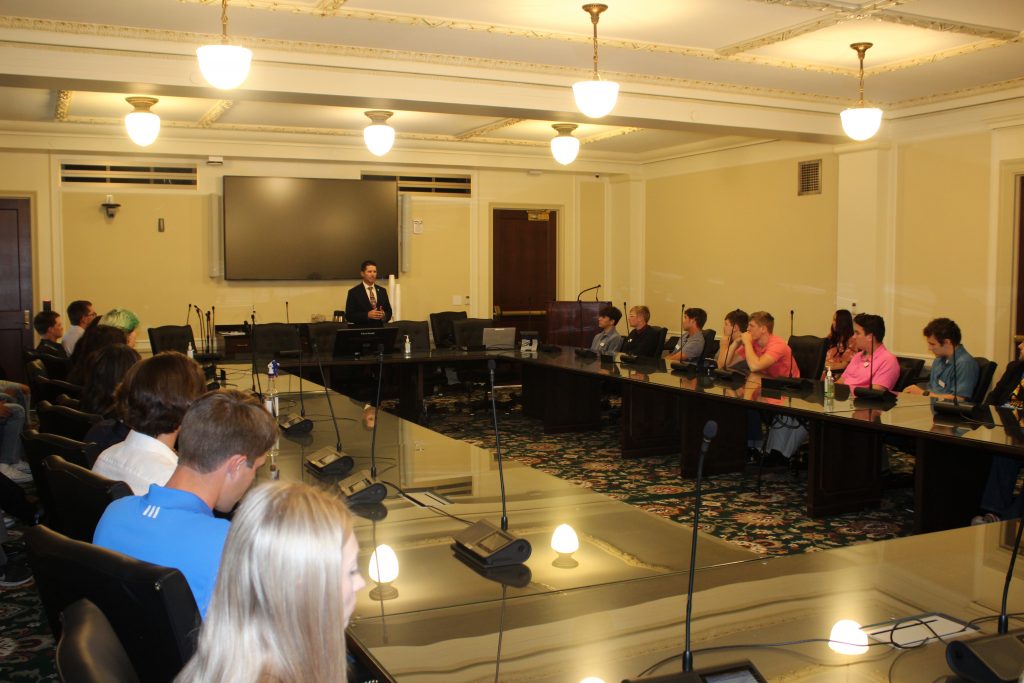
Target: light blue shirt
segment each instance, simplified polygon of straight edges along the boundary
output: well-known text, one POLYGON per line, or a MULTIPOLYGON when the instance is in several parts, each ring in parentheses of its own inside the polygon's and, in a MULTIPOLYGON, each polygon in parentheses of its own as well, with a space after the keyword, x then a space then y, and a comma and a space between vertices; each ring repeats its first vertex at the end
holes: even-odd
POLYGON ((954 378, 954 359, 936 358, 931 367, 929 385, 929 391, 933 393, 946 394, 953 394, 962 399, 969 399, 974 393, 979 377, 979 367, 974 359, 962 345, 956 347, 954 352, 956 373, 954 378))

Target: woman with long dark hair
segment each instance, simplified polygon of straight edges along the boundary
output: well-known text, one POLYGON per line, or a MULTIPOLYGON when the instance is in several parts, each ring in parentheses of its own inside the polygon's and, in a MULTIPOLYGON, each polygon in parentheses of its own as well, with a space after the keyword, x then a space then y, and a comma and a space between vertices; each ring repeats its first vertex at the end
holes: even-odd
POLYGON ((833 375, 841 373, 849 363, 855 352, 850 346, 850 340, 853 335, 853 318, 851 312, 845 309, 839 309, 834 314, 830 331, 827 340, 826 368, 831 368, 833 375))

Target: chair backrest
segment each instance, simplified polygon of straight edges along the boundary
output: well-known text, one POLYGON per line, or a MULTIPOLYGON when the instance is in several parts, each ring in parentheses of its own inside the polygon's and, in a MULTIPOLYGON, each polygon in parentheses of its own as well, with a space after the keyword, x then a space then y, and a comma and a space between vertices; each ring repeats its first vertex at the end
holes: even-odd
POLYGON ((827 352, 827 339, 811 335, 790 336, 788 343, 792 351, 794 361, 800 372, 800 377, 815 380, 820 379, 824 369, 827 352))
POLYGON ((194 334, 191 325, 167 325, 147 329, 152 353, 156 354, 165 351, 177 351, 186 354, 190 343, 194 344, 194 334))
POLYGON ((106 617, 96 605, 87 599, 81 599, 67 606, 62 613, 62 635, 56 649, 56 662, 59 678, 64 683, 138 683, 139 679, 124 648, 106 617))
POLYGON ((430 334, 429 323, 426 321, 398 321, 386 324, 385 327, 397 327, 398 333, 396 337, 395 350, 403 350, 404 346, 404 336, 408 335, 410 339, 411 345, 413 351, 430 351, 430 342, 429 338, 430 334))
POLYGON ((195 640, 201 620, 193 595, 183 575, 176 569, 153 565, 89 543, 74 540, 38 524, 25 532, 29 559, 42 603, 55 638, 61 635, 60 613, 68 606, 84 598, 94 603, 108 619, 141 681, 170 682, 195 652, 195 640))
POLYGON ((466 318, 464 319, 457 319, 452 322, 456 347, 471 346, 481 346, 483 342, 482 335, 482 330, 487 327, 497 327, 498 325, 493 319, 473 318, 466 318))
POLYGON ((66 378, 71 366, 70 359, 65 356, 58 356, 38 350, 24 350, 24 356, 27 363, 33 360, 39 360, 46 369, 46 373, 49 378, 62 380, 66 378))
POLYGON ((924 366, 924 360, 915 358, 896 357, 900 368, 900 373, 896 383, 892 391, 899 392, 911 384, 916 382, 919 377, 924 366))
POLYGON ((429 314, 429 320, 434 342, 434 347, 438 349, 445 348, 450 348, 456 346, 454 327, 453 323, 458 320, 467 320, 467 313, 464 311, 446 311, 429 314))
POLYGON ((57 434, 78 441, 83 441, 86 434, 93 425, 101 420, 102 416, 77 410, 66 406, 54 405, 47 400, 41 400, 37 405, 37 414, 39 421, 39 430, 44 433, 57 434))
POLYGON ((68 462, 76 464, 87 469, 91 467, 99 453, 98 445, 91 443, 84 443, 53 434, 42 434, 34 429, 27 429, 21 436, 25 451, 25 458, 29 465, 39 497, 43 505, 44 510, 48 513, 54 509, 54 502, 43 460, 50 455, 58 455, 68 462))
POLYGON ((310 323, 307 328, 310 341, 310 351, 312 352, 315 343, 315 348, 323 355, 330 357, 333 352, 335 341, 335 334, 337 330, 350 327, 345 322, 326 322, 310 323))
POLYGON ((279 358, 280 351, 298 351, 301 347, 299 332, 297 327, 286 323, 268 323, 255 325, 252 340, 253 348, 257 357, 263 359, 279 358))
POLYGON ((78 410, 80 409, 80 398, 74 398, 65 393, 60 393, 55 399, 54 404, 64 406, 78 410))
POLYGON ((132 495, 130 487, 124 482, 111 480, 80 466, 66 461, 58 455, 48 455, 43 461, 44 475, 52 497, 52 507, 49 511, 50 526, 56 531, 76 540, 91 542, 97 525, 107 507, 113 500, 132 495))
POLYGON ((979 367, 978 382, 972 395, 969 399, 971 402, 979 404, 983 402, 991 384, 998 364, 983 357, 974 357, 979 367))
POLYGON ((704 338, 704 343, 703 358, 708 358, 713 359, 716 357, 720 347, 719 341, 715 339, 716 335, 716 330, 706 328, 701 331, 704 338))
POLYGON ((650 328, 658 334, 656 347, 659 351, 657 357, 661 357, 661 352, 665 347, 665 342, 668 335, 668 328, 652 325, 650 328))
POLYGON ((676 346, 680 340, 680 336, 674 335, 667 338, 664 344, 663 349, 665 351, 674 351, 676 346))

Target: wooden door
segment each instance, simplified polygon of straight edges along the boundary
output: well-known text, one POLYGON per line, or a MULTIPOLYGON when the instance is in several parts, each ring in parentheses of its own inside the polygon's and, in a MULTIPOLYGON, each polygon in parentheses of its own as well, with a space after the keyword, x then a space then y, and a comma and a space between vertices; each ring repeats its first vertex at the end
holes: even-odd
POLYGON ((32 305, 31 232, 29 216, 30 206, 28 199, 0 199, 0 366, 9 379, 25 382, 24 365, 22 354, 23 349, 30 348, 33 340, 31 326, 32 305))
POLYGON ((493 298, 495 319, 504 326, 513 326, 521 330, 545 330, 545 308, 547 303, 556 299, 556 258, 557 221, 556 210, 522 210, 496 209, 493 215, 493 298))

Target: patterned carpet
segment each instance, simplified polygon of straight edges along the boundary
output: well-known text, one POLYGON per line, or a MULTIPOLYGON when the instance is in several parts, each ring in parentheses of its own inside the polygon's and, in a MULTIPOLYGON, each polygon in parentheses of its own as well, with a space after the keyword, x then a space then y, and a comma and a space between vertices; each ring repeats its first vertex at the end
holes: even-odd
MULTIPOLYGON (((880 508, 824 519, 811 519, 804 512, 806 471, 764 470, 762 493, 756 491, 756 470, 748 468, 748 472, 710 477, 705 480, 701 530, 759 553, 774 555, 809 552, 910 534, 912 523, 912 492, 908 489, 887 490, 880 508)), ((611 413, 600 431, 580 434, 545 435, 539 421, 523 416, 509 392, 499 392, 499 415, 503 452, 516 461, 686 525, 692 518, 693 482, 678 476, 678 457, 623 460, 618 455, 619 425, 611 413)), ((58 680, 53 660, 54 644, 33 584, 20 588, 0 589, 0 682, 58 680)), ((428 401, 429 426, 439 433, 484 447, 495 447, 490 409, 471 409, 461 395, 434 397, 428 401)), ((892 453, 892 470, 908 472, 913 468, 911 455, 892 453)))

